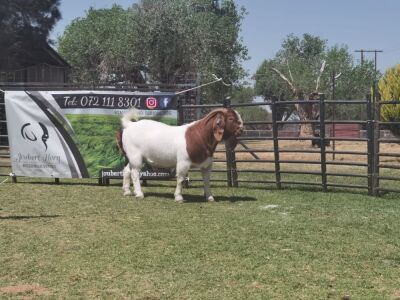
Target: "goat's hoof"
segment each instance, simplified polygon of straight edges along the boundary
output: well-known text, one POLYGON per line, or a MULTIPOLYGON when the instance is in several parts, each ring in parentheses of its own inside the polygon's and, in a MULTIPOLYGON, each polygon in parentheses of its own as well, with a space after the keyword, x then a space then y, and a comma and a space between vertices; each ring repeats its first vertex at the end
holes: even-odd
POLYGON ((144 197, 144 194, 142 193, 135 193, 135 197, 141 199, 145 198, 144 197))
POLYGON ((126 196, 127 196, 131 195, 131 191, 127 190, 128 191, 124 191, 123 195, 126 196))
POLYGON ((182 195, 179 195, 175 196, 175 201, 179 203, 182 203, 183 202, 183 198, 182 195))
POLYGON ((208 202, 215 202, 215 200, 213 196, 209 196, 207 199, 208 202))

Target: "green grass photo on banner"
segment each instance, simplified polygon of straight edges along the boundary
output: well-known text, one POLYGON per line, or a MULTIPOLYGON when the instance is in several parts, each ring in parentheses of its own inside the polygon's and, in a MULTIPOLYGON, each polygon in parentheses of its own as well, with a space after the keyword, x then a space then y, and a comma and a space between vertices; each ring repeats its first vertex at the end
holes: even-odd
MULTIPOLYGON (((66 116, 70 122, 75 133, 74 139, 85 162, 90 177, 97 177, 100 170, 104 168, 121 168, 124 166, 125 160, 124 156, 119 153, 116 143, 116 133, 120 126, 120 116, 116 115, 73 114, 67 114, 66 116)), ((171 125, 176 125, 176 118, 159 116, 156 120, 171 125)))

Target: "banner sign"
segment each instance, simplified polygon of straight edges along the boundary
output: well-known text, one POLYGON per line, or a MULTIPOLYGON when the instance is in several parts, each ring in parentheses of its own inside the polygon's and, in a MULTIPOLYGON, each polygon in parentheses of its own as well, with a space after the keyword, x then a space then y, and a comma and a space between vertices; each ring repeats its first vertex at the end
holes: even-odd
MULTIPOLYGON (((120 127, 120 117, 131 108, 136 108, 140 118, 153 119, 171 125, 177 125, 177 105, 174 93, 158 92, 80 91, 5 91, 5 100, 10 153, 13 173, 17 176, 67 178, 83 178, 96 177, 102 174, 119 174, 125 164, 126 159, 118 151, 115 141, 116 132, 120 127)), ((147 168, 141 174, 142 178, 163 178, 174 176, 174 170, 155 170, 147 168)))

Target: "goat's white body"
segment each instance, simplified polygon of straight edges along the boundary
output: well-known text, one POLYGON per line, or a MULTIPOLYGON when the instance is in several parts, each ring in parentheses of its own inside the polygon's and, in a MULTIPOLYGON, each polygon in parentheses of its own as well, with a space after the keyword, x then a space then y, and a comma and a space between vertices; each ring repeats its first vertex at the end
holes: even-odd
POLYGON ((136 197, 143 197, 139 178, 140 170, 144 162, 156 167, 169 168, 176 167, 177 185, 175 193, 175 201, 182 201, 182 183, 186 177, 190 167, 197 167, 201 168, 204 181, 204 189, 205 195, 208 201, 215 201, 210 190, 210 175, 212 163, 211 156, 199 164, 194 164, 191 160, 187 151, 185 134, 188 127, 195 123, 178 126, 171 126, 158 122, 150 120, 142 120, 135 122, 128 121, 126 116, 122 121, 124 129, 122 137, 122 141, 125 153, 130 163, 124 168, 124 180, 123 187, 125 196, 130 194, 130 179, 132 179, 136 197))
POLYGON ((143 120, 136 122, 132 122, 124 131, 122 139, 125 151, 127 153, 128 157, 137 153, 140 153, 141 157, 151 165, 164 168, 175 167, 179 160, 189 160, 189 156, 186 150, 186 146, 185 133, 188 125, 180 126, 169 126, 165 124, 150 120, 143 120))

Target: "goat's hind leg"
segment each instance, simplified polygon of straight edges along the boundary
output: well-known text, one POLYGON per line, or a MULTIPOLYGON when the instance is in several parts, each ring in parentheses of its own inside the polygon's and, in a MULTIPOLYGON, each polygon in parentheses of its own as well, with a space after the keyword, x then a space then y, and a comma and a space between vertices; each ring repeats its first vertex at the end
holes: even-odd
POLYGON ((140 180, 140 168, 132 168, 131 172, 131 176, 134 187, 134 191, 136 199, 137 198, 144 198, 144 195, 141 189, 140 180))
POLYGON ((122 187, 124 192, 123 195, 126 196, 131 195, 130 187, 130 183, 131 173, 130 166, 128 163, 123 170, 123 187, 122 187))
MULTIPOLYGON (((142 158, 140 154, 136 149, 132 148, 127 151, 127 156, 129 160, 129 164, 128 164, 130 172, 129 173, 126 180, 129 182, 129 178, 128 176, 130 176, 133 183, 135 197, 139 198, 143 198, 144 197, 143 193, 141 189, 140 180, 140 172, 142 165, 142 158)), ((125 172, 124 174, 124 183, 125 181, 125 172)))

